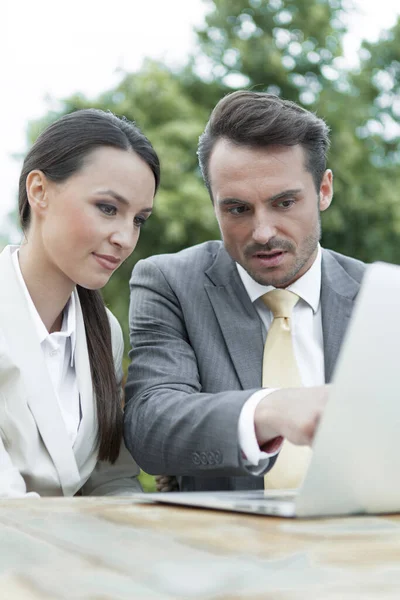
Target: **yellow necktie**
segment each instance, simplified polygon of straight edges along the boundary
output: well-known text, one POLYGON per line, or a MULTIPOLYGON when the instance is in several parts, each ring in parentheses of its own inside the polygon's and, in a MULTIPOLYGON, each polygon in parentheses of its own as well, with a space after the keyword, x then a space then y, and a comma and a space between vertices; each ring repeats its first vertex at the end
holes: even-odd
MULTIPOLYGON (((274 317, 268 332, 263 355, 263 362, 262 383, 263 387, 276 387, 280 388, 301 387, 302 383, 294 353, 292 334, 292 311, 299 299, 297 295, 287 290, 277 289, 262 295, 262 300, 271 311, 274 317)), ((311 449, 307 446, 296 446, 285 440, 275 465, 264 477, 264 489, 285 489, 296 488, 302 483, 311 455, 311 449)))

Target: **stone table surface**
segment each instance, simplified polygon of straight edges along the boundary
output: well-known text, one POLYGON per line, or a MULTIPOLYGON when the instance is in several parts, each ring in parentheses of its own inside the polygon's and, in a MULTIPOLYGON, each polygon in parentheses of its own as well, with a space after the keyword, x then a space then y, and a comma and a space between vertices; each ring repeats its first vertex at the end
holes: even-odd
POLYGON ((2 500, 0 504, 0 598, 6 600, 121 600, 143 599, 256 600, 352 600, 356 598, 387 600, 400 598, 400 517, 390 516, 313 520, 292 520, 147 503, 143 499, 113 498, 97 498, 2 500))

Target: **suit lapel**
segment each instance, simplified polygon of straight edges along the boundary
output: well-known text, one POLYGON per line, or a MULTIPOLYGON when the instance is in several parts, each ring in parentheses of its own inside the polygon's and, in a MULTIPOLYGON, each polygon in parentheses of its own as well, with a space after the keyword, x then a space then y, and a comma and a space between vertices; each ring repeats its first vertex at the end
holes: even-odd
POLYGON ((328 251, 323 250, 322 261, 321 288, 321 302, 323 337, 324 341, 325 371, 325 378, 326 382, 330 382, 347 327, 350 319, 354 304, 355 298, 359 290, 360 285, 351 277, 328 251))
POLYGON ((30 317, 29 308, 16 275, 12 261, 10 248, 6 248, 0 255, 0 278, 2 282, 0 289, 0 321, 3 334, 12 353, 13 360, 20 371, 27 397, 28 405, 35 420, 41 437, 58 473, 64 495, 70 495, 76 491, 80 481, 80 477, 74 455, 54 392, 34 326, 30 317))
POLYGON ((225 249, 221 247, 213 264, 206 273, 209 280, 205 285, 205 289, 213 308, 229 353, 236 371, 239 380, 243 389, 248 389, 261 386, 261 360, 263 349, 262 325, 257 313, 242 283, 235 264, 229 256, 225 249))

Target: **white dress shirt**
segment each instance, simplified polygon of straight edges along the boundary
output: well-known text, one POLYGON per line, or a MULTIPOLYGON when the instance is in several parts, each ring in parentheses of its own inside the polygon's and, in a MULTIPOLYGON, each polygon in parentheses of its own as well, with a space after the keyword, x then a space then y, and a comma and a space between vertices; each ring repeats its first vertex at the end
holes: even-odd
MULTIPOLYGON (((292 331, 294 351, 303 385, 307 387, 325 384, 322 322, 320 300, 322 251, 319 246, 317 256, 313 264, 305 274, 286 289, 295 293, 300 297, 293 310, 292 321, 292 331)), ((239 443, 246 460, 246 465, 253 474, 261 474, 268 466, 270 457, 276 455, 278 450, 269 454, 260 450, 256 438, 254 424, 254 413, 258 404, 271 390, 262 389, 251 396, 242 409, 239 421, 239 443)), ((263 328, 264 339, 273 320, 273 316, 260 297, 275 288, 271 286, 263 286, 253 280, 250 276, 241 266, 237 264, 238 271, 244 286, 261 320, 263 328)))
POLYGON ((76 335, 76 311, 74 295, 72 295, 64 310, 61 331, 49 333, 38 313, 27 288, 20 269, 18 254, 18 248, 12 254, 13 264, 19 281, 25 295, 33 322, 36 330, 43 354, 44 359, 48 370, 66 429, 72 446, 76 439, 82 415, 74 362, 76 335))

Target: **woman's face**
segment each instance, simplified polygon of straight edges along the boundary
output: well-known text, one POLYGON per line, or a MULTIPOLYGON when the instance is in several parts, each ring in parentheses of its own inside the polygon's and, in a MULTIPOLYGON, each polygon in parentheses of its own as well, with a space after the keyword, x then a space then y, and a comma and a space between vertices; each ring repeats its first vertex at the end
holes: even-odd
POLYGON ((101 288, 107 283, 111 275, 132 252, 137 244, 141 227, 151 213, 155 188, 155 179, 150 167, 134 152, 108 147, 100 147, 88 155, 81 170, 62 183, 51 182, 40 172, 32 172, 28 179, 28 194, 36 201, 34 234, 40 236, 40 245, 44 260, 51 269, 67 278, 72 284, 91 289, 101 288))

